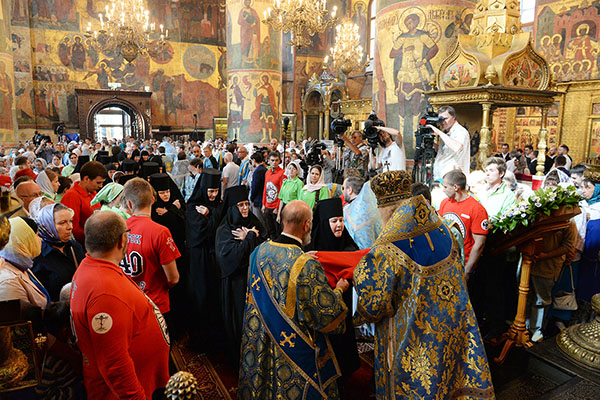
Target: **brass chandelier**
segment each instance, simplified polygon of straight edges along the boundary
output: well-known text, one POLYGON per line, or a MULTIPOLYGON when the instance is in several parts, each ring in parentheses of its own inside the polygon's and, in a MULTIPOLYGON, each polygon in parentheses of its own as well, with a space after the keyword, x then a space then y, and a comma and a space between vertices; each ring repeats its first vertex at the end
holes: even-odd
POLYGON ((357 24, 353 23, 349 20, 345 20, 342 24, 336 26, 336 34, 334 46, 330 50, 333 67, 340 70, 347 76, 353 70, 358 70, 363 68, 367 65, 363 62, 364 54, 363 49, 360 43, 360 39, 359 28, 357 24))
POLYGON ((274 0, 273 7, 264 12, 264 18, 263 22, 276 31, 292 32, 291 39, 287 44, 299 48, 309 46, 312 42, 310 38, 317 32, 322 33, 329 27, 333 27, 337 20, 335 16, 338 7, 334 7, 330 18, 329 12, 326 8, 326 0, 274 0))
POLYGON ((92 39, 93 45, 105 53, 116 53, 122 55, 125 60, 132 62, 139 54, 154 56, 159 54, 167 44, 168 30, 164 31, 164 26, 160 24, 160 32, 155 30, 155 24, 149 22, 149 11, 144 7, 143 0, 111 0, 112 5, 106 5, 105 14, 99 13, 100 25, 100 30, 92 32, 91 21, 87 24, 86 36, 92 39), (157 39, 153 41, 150 35, 157 35, 157 39))

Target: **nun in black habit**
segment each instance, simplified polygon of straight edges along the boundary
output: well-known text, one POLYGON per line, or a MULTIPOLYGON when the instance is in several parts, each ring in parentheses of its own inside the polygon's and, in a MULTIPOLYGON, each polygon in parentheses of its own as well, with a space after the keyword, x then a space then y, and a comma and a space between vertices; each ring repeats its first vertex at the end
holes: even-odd
POLYGON ((234 367, 238 365, 245 305, 248 273, 250 255, 258 245, 267 239, 266 231, 259 219, 251 212, 248 197, 248 190, 246 186, 235 186, 225 191, 224 202, 224 217, 217 230, 215 244, 217 260, 221 273, 221 304, 223 320, 227 339, 227 356, 234 367))
POLYGON ((190 320, 190 344, 196 351, 203 352, 210 349, 215 350, 219 347, 214 345, 223 340, 222 325, 219 311, 220 297, 219 299, 220 273, 216 263, 215 246, 215 234, 221 220, 221 173, 217 169, 203 169, 200 179, 186 205, 187 243, 190 258, 189 285, 189 292, 192 299, 192 313, 195 317, 190 320))
MULTIPOLYGON (((151 219, 155 222, 168 228, 178 249, 182 256, 176 260, 177 267, 180 277, 179 283, 169 290, 169 295, 171 303, 171 321, 172 333, 175 339, 181 337, 187 328, 189 317, 186 308, 189 303, 188 299, 186 283, 189 275, 188 269, 188 257, 186 257, 185 230, 185 204, 182 196, 172 179, 167 174, 155 173, 149 176, 150 183, 157 193, 156 199, 152 206, 151 219)), ((144 164, 145 169, 148 163, 144 164)))
MULTIPOLYGON (((311 242, 306 250, 321 251, 355 251, 359 249, 344 226, 342 200, 338 197, 322 200, 317 203, 313 219, 313 229, 311 235, 311 242)), ((348 312, 346 319, 346 331, 342 334, 330 334, 329 337, 341 371, 342 375, 338 380, 339 392, 343 393, 343 386, 356 370, 360 369, 360 363, 352 318, 352 312, 348 312)), ((346 290, 342 296, 348 310, 352 311, 352 290, 346 290)))

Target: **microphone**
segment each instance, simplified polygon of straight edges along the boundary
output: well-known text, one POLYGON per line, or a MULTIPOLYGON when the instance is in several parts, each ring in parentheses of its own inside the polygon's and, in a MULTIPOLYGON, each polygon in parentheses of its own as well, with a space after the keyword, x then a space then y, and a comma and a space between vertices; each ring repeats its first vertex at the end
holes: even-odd
POLYGON ((289 124, 290 120, 288 116, 284 117, 283 121, 284 127, 284 131, 287 131, 288 129, 289 124))

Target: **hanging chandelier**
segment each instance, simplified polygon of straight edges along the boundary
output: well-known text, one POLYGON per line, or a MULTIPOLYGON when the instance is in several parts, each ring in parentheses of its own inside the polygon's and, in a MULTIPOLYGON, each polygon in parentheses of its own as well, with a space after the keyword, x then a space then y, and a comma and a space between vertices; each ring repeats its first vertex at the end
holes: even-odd
POLYGON ((93 45, 104 53, 115 53, 131 63, 139 54, 155 56, 162 52, 167 44, 168 30, 164 31, 164 25, 160 25, 160 31, 155 31, 155 24, 149 22, 149 11, 144 7, 143 0, 111 0, 111 5, 106 5, 105 14, 99 13, 100 25, 100 30, 92 32, 92 25, 89 21, 86 30, 86 36, 92 39, 93 45), (150 36, 156 36, 157 40, 152 40, 150 36))
POLYGON ((312 42, 310 37, 317 33, 323 33, 328 27, 332 27, 337 21, 335 15, 338 7, 334 6, 331 16, 329 18, 329 12, 326 8, 326 0, 274 0, 273 7, 264 12, 264 18, 263 22, 276 31, 292 32, 291 39, 287 44, 299 48, 309 46, 312 42))
POLYGON ((351 21, 347 20, 336 27, 335 45, 330 50, 333 67, 340 70, 347 76, 353 70, 359 70, 367 66, 363 61, 364 55, 362 46, 360 44, 359 26, 351 21))

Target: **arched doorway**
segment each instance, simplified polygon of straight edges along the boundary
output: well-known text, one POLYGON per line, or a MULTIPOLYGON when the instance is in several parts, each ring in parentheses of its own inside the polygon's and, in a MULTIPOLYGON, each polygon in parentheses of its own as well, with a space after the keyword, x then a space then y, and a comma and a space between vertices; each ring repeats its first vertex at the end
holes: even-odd
POLYGON ((76 89, 78 100, 78 106, 80 133, 83 139, 88 138, 93 140, 119 138, 131 136, 140 141, 151 137, 151 107, 150 102, 151 92, 116 91, 108 90, 76 89))

